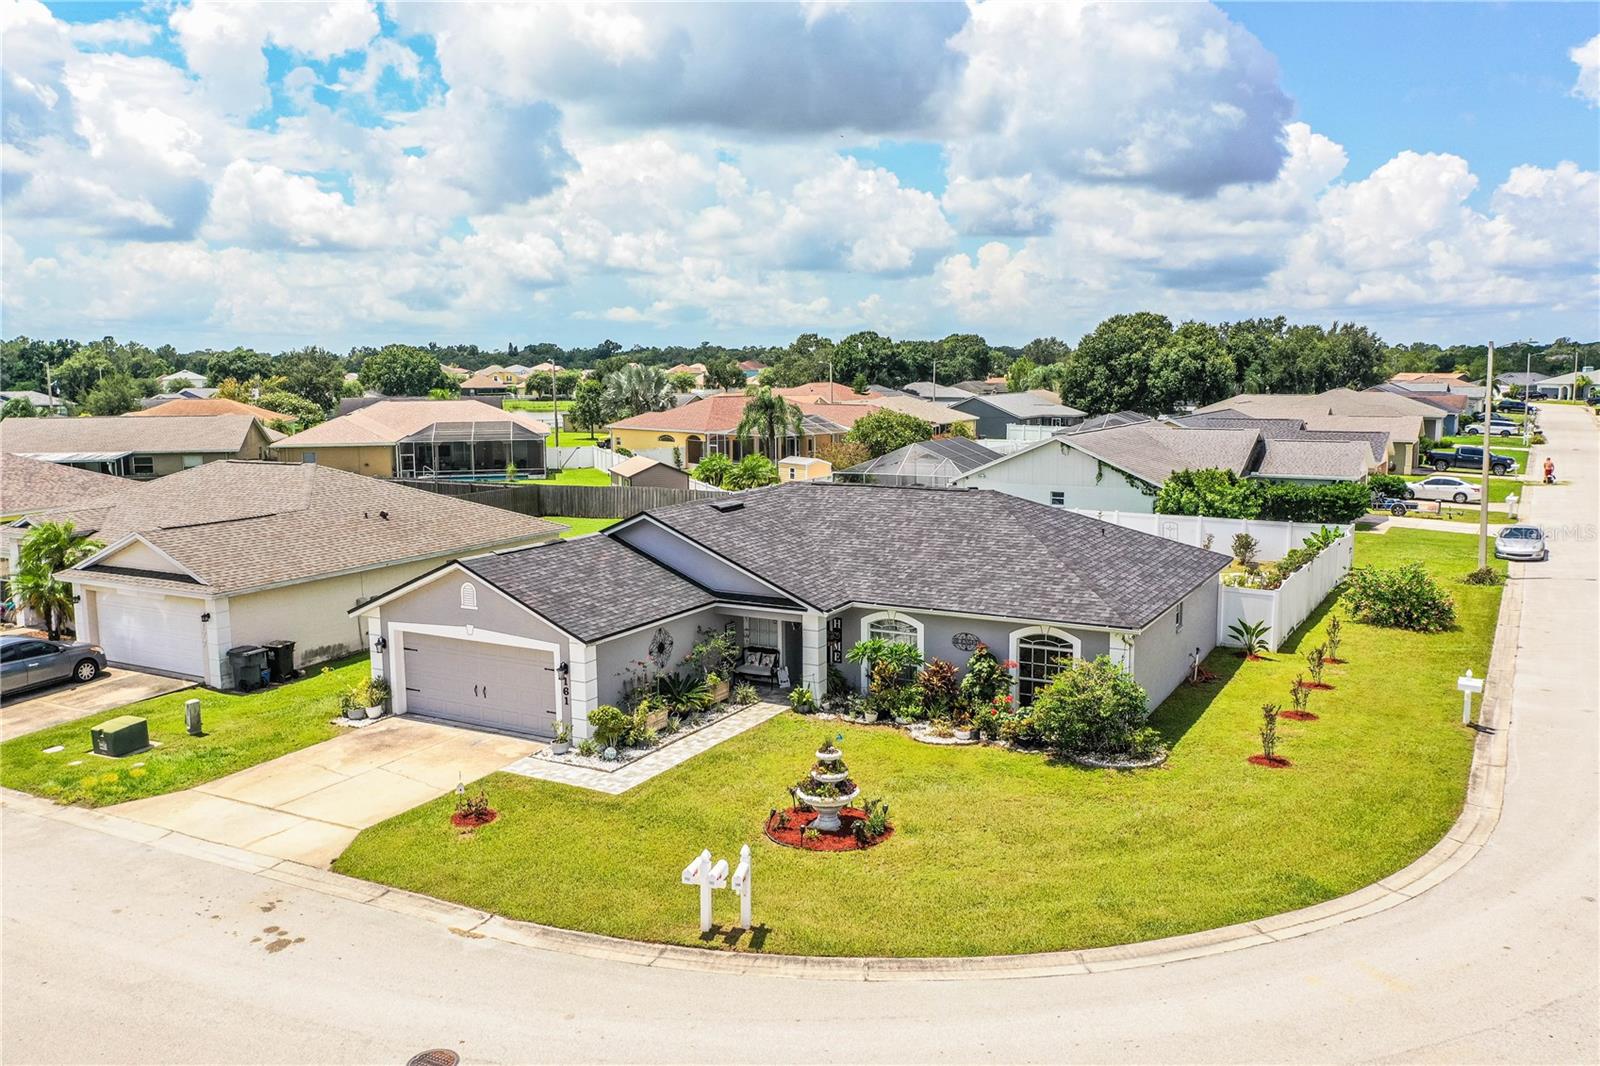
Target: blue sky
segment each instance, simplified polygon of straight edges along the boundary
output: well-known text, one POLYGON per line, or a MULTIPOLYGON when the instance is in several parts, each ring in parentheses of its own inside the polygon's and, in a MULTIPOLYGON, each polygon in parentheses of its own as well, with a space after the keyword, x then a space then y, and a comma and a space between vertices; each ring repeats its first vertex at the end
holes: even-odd
POLYGON ((1108 314, 1141 309, 1212 321, 1275 313, 1300 321, 1366 321, 1391 341, 1599 337, 1600 7, 1588 4, 873 5, 605 7, 210 3, 46 5, 20 0, 5 15, 4 335, 126 336, 187 346, 345 346, 394 340, 771 343, 867 328, 902 337, 978 331, 997 343, 1079 336, 1108 314))

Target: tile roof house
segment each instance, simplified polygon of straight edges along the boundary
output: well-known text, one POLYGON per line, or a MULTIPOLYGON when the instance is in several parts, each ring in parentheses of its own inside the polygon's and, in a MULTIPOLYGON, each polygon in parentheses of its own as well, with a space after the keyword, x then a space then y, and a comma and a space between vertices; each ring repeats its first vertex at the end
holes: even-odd
POLYGON ((551 427, 525 411, 505 411, 495 404, 473 400, 426 400, 384 399, 354 406, 346 413, 277 442, 271 450, 279 460, 296 463, 315 463, 380 478, 502 477, 509 461, 525 476, 541 476, 546 464, 545 442, 551 427))
POLYGON ((223 459, 262 459, 270 457, 269 445, 283 437, 245 413, 161 418, 98 417, 7 419, 0 423, 0 451, 131 478, 149 479, 223 459))
POLYGON ((460 555, 540 542, 557 536, 561 527, 541 519, 316 465, 230 461, 208 464, 121 493, 39 513, 21 522, 69 519, 107 545, 97 554, 60 574, 81 598, 76 615, 78 638, 101 644, 112 661, 225 686, 233 681, 226 657, 228 648, 278 639, 295 640, 297 663, 318 662, 364 647, 365 634, 345 613, 359 601, 460 555))
POLYGON ((1469 385, 1473 383, 1470 378, 1459 372, 1401 372, 1391 376, 1389 382, 1397 384, 1435 384, 1453 386, 1469 385))
POLYGON ((153 407, 128 413, 122 417, 159 417, 220 415, 225 414, 247 415, 266 423, 285 420, 293 420, 291 416, 254 405, 218 396, 207 398, 191 398, 175 397, 153 407))
POLYGON ((463 397, 499 397, 516 394, 518 381, 502 370, 492 374, 482 370, 459 383, 458 390, 463 397))
POLYGON ((400 713, 423 713, 547 736, 565 725, 576 740, 590 736, 588 714, 601 704, 620 704, 631 673, 673 673, 687 650, 708 631, 729 630, 739 645, 739 665, 781 685, 798 684, 821 696, 831 667, 856 684, 859 671, 843 665, 847 648, 868 637, 900 641, 961 667, 979 642, 1015 664, 1012 692, 1025 705, 1049 678, 1075 661, 1105 655, 1127 668, 1156 703, 1183 681, 1192 658, 1216 644, 1218 577, 1229 557, 998 493, 796 482, 643 512, 597 535, 521 551, 460 560, 377 596, 351 612, 371 626, 374 672, 389 679, 400 713), (504 702, 468 694, 516 693, 504 702))
POLYGON ((810 400, 821 400, 831 402, 859 402, 869 398, 866 394, 859 393, 847 385, 841 383, 823 382, 811 382, 798 386, 773 388, 773 393, 795 401, 810 400))

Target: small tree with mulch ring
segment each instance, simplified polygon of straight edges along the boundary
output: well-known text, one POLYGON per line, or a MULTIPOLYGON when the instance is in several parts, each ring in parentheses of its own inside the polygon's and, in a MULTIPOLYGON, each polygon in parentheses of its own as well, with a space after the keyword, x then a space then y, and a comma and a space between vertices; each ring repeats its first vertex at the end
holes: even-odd
POLYGON ((1340 664, 1344 662, 1339 656, 1339 649, 1342 639, 1342 617, 1335 612, 1329 618, 1325 636, 1326 657, 1323 662, 1333 664, 1340 664))
POLYGON ((1326 645, 1318 645, 1307 650, 1306 661, 1311 674, 1311 680, 1306 687, 1314 689, 1327 689, 1333 687, 1324 683, 1323 679, 1324 665, 1326 661, 1326 645))
POLYGON ((1250 756, 1248 760, 1251 764, 1272 768, 1284 768, 1290 765, 1289 760, 1276 754, 1277 736, 1277 722, 1279 715, 1279 706, 1270 702, 1262 706, 1262 725, 1259 732, 1262 744, 1262 754, 1250 756))
POLYGON ((1295 681, 1291 685, 1290 691, 1292 704, 1291 710, 1281 712, 1281 717, 1298 721, 1318 721, 1318 716, 1308 711, 1310 688, 1305 685, 1303 674, 1297 674, 1295 681))

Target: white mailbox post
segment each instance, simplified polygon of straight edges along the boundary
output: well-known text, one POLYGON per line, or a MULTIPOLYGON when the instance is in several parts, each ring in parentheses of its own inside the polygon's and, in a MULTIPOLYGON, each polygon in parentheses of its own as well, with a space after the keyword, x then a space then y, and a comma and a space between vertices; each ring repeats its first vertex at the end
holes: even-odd
POLYGON ((734 873, 731 888, 740 898, 740 927, 747 930, 752 928, 751 908, 752 904, 752 876, 751 853, 748 844, 741 847, 739 864, 734 873))
POLYGON ((1458 679, 1457 686, 1463 693, 1463 708, 1462 723, 1471 725, 1472 707, 1472 701, 1474 693, 1482 693, 1484 686, 1484 680, 1474 677, 1470 667, 1463 676, 1458 679))
POLYGON ((713 864, 710 851, 705 850, 681 871, 682 884, 698 886, 700 891, 700 928, 702 933, 710 932, 712 923, 712 889, 726 887, 728 872, 727 860, 720 860, 713 864))

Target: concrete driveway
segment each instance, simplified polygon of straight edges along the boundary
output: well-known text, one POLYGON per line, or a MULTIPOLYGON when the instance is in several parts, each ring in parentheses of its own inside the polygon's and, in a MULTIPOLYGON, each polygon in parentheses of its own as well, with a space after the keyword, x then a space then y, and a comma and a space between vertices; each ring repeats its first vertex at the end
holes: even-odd
POLYGON ((114 667, 108 669, 93 681, 83 684, 61 684, 6 698, 0 704, 0 740, 5 740, 89 715, 119 709, 129 704, 191 687, 195 682, 114 667))
POLYGON ((360 830, 451 791, 461 781, 472 782, 540 749, 540 743, 396 716, 352 731, 339 737, 183 792, 120 804, 108 812, 187 835, 324 868, 341 853, 360 830))

